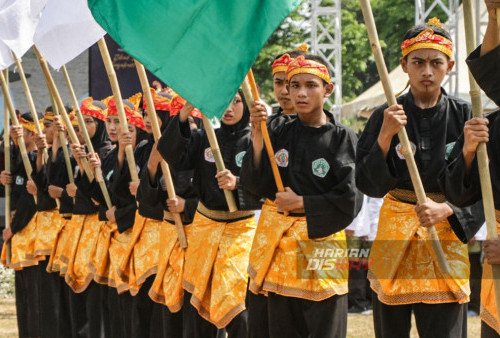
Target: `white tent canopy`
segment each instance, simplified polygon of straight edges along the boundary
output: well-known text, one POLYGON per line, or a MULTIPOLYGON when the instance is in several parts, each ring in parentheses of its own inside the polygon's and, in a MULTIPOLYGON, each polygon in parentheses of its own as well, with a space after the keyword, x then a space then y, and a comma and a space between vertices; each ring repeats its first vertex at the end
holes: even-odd
MULTIPOLYGON (((342 105, 341 111, 343 117, 347 118, 355 116, 360 116, 369 117, 376 107, 385 103, 386 99, 381 82, 379 81, 352 101, 342 105)), ((458 11, 459 41, 454 41, 455 47, 458 51, 458 58, 456 61, 458 68, 458 78, 459 87, 457 96, 467 101, 470 101, 469 88, 468 68, 465 61, 467 56, 466 48, 464 22, 462 5, 458 11)), ((408 81, 408 75, 403 71, 401 66, 399 66, 390 72, 389 76, 393 89, 396 93, 404 89, 408 81)), ((490 111, 496 109, 496 104, 482 92, 482 102, 484 111, 490 111)), ((485 4, 481 1, 481 6, 480 10, 482 14, 485 9, 485 4)), ((399 47, 397 52, 400 53, 399 47)))

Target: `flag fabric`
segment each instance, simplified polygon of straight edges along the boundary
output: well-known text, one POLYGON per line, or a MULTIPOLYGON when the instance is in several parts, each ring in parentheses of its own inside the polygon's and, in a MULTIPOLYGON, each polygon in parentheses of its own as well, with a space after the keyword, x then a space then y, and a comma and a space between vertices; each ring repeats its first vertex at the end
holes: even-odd
POLYGON ((166 0, 161 1, 149 0, 88 0, 89 7, 95 19, 126 52, 142 63, 145 67, 209 117, 221 117, 229 104, 264 44, 277 27, 301 1, 299 0, 166 0))
POLYGON ((4 0, 0 2, 0 70, 8 67, 14 63, 11 51, 15 53, 18 58, 22 57, 33 44, 33 37, 40 18, 40 14, 45 6, 47 0, 4 0))
POLYGON ((86 0, 48 0, 33 39, 36 46, 41 53, 53 68, 58 69, 85 51, 105 35, 105 31, 96 23, 89 10, 86 0))

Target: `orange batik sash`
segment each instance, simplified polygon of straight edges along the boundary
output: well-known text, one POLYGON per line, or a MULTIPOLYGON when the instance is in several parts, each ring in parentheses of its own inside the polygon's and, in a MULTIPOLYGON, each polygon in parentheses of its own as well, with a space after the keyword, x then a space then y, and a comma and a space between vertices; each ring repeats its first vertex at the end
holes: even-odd
POLYGON ((117 227, 116 223, 109 222, 105 221, 101 221, 101 225, 99 231, 97 241, 95 246, 91 252, 89 266, 92 273, 94 277, 94 281, 100 284, 107 285, 109 284, 110 271, 109 266, 109 249, 111 241, 111 238, 116 231, 117 233, 117 227))
MULTIPOLYGON (((487 260, 484 260, 482 281, 481 282, 481 303, 480 316, 482 321, 483 321, 492 328, 500 335, 500 324, 498 315, 497 310, 494 286, 493 281, 492 268, 490 264, 488 264, 487 260)), ((497 230, 500 234, 500 211, 496 210, 497 230)))
POLYGON ((34 253, 35 249, 36 231, 37 222, 36 221, 36 213, 27 225, 10 239, 11 245, 11 261, 9 265, 6 264, 6 247, 5 242, 2 249, 1 260, 2 264, 16 270, 20 270, 26 267, 37 265, 39 260, 43 260, 45 257, 35 257, 34 253))
POLYGON ((247 270, 251 245, 255 232, 256 225, 254 216, 233 222, 216 221, 208 218, 196 212, 190 231, 187 235, 188 246, 185 253, 184 274, 183 287, 192 294, 191 303, 198 311, 201 316, 219 328, 223 328, 236 316, 245 309, 245 303, 248 280, 247 270))
POLYGON ((468 282, 470 270, 467 245, 460 242, 452 230, 448 221, 444 220, 435 226, 451 271, 450 276, 445 278, 440 271, 426 228, 422 227, 414 210, 414 205, 396 200, 392 195, 388 194, 385 199, 380 213, 378 231, 370 253, 368 277, 372 288, 377 294, 380 301, 386 304, 395 305, 417 303, 427 303, 432 304, 453 302, 464 303, 469 301, 470 288, 468 282))
MULTIPOLYGON (((69 245, 65 246, 65 250, 69 249, 69 257, 63 256, 68 260, 67 265, 67 270, 65 274, 65 281, 75 293, 80 293, 86 290, 88 286, 93 279, 93 275, 90 266, 91 253, 95 246, 98 238, 99 230, 102 222, 98 220, 98 213, 88 215, 73 215, 70 224, 75 226, 75 235, 76 243, 68 243, 69 245)), ((64 258, 61 255, 61 261, 64 258)))
POLYGON ((65 221, 60 215, 57 209, 46 211, 38 211, 35 216, 36 216, 36 222, 37 222, 35 243, 34 252, 34 256, 46 256, 50 255, 53 250, 56 240, 58 234, 65 221))
POLYGON ((255 293, 273 292, 284 296, 301 298, 316 301, 324 300, 334 295, 342 295, 348 292, 347 280, 348 272, 347 247, 344 230, 323 238, 310 240, 307 233, 307 222, 305 216, 288 216, 278 213, 274 203, 267 200, 262 209, 250 256, 250 261, 248 270, 250 275, 250 290, 255 293), (335 254, 336 260, 335 267, 324 269, 309 268, 309 263, 314 257, 316 252, 343 253, 339 255, 335 254))
POLYGON ((49 258, 49 261, 47 265, 47 272, 59 272, 60 276, 64 276, 67 270, 67 266, 68 258, 66 258, 70 256, 69 249, 69 244, 73 239, 77 242, 80 235, 81 229, 75 227, 78 225, 71 223, 71 219, 64 219, 56 235, 54 242, 53 248, 49 258))
POLYGON ((126 246, 123 251, 123 257, 120 263, 115 270, 120 280, 127 284, 132 295, 136 295, 146 279, 157 272, 160 248, 160 229, 164 225, 164 221, 160 221, 144 217, 137 212, 132 230, 126 246))
MULTIPOLYGON (((152 287, 149 292, 149 296, 154 301, 166 305, 172 313, 177 312, 182 308, 184 294, 183 283, 184 262, 185 256, 185 250, 180 247, 175 226, 167 222, 165 222, 161 229, 160 258, 159 256, 158 270, 154 281, 152 287)), ((185 232, 189 239, 191 225, 184 226, 185 232)))

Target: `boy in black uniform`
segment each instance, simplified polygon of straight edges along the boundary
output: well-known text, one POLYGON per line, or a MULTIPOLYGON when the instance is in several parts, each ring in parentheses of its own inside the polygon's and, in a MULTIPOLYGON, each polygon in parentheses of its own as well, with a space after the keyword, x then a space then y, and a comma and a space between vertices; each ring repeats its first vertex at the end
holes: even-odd
POLYGON ((252 113, 253 133, 252 145, 244 158, 241 175, 242 183, 246 189, 262 197, 269 199, 264 207, 269 216, 260 219, 252 249, 249 269, 251 290, 256 293, 268 292, 269 330, 271 337, 290 336, 345 336, 347 323, 347 266, 336 265, 333 269, 307 269, 307 263, 317 252, 326 249, 345 252, 346 247, 345 236, 342 230, 349 224, 359 211, 362 199, 354 185, 354 164, 356 137, 353 131, 336 122, 332 114, 323 109, 323 100, 334 91, 325 62, 319 57, 308 55, 292 60, 287 69, 288 86, 292 102, 297 116, 282 116, 268 127, 280 172, 286 192, 277 192, 268 157, 265 153, 259 121, 267 119, 267 114, 262 110, 252 113))
MULTIPOLYGON (((39 292, 37 283, 39 271, 37 259, 25 257, 33 254, 35 229, 33 218, 36 212, 36 206, 33 196, 27 190, 27 183, 28 179, 17 143, 17 136, 23 136, 32 168, 35 168, 36 159, 35 126, 30 113, 25 113, 19 117, 20 126, 12 126, 11 135, 14 141, 14 145, 11 149, 11 172, 2 171, 0 178, 3 185, 11 184, 11 210, 16 212, 12 218, 11 227, 3 231, 3 238, 5 242, 10 240, 12 251, 11 268, 15 268, 15 292, 18 328, 20 337, 29 337, 40 336, 39 309, 39 292)), ((4 259, 5 244, 2 254, 2 261, 5 265, 4 259)))

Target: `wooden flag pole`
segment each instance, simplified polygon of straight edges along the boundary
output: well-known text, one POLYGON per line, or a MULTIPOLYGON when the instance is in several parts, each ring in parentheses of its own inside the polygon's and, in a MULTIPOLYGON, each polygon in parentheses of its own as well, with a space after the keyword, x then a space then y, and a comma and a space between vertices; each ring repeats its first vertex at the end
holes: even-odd
MULTIPOLYGON (((59 132, 59 141, 60 141, 66 168, 69 180, 70 183, 74 183, 74 178, 73 173, 72 166, 67 145, 67 141, 64 132, 59 132)), ((52 106, 53 112, 55 115, 60 116, 58 107, 57 106, 55 102, 54 96, 52 92, 49 87, 49 94, 52 106)), ((53 154, 54 157, 57 154, 53 154)))
MULTIPOLYGON (((19 122, 12 101, 6 80, 3 72, 0 72, 0 81, 2 88, 5 102, 6 102, 8 110, 10 114, 10 118, 12 121, 12 125, 15 126, 19 125, 19 122)), ((23 163, 28 179, 28 180, 32 180, 31 173, 32 175, 32 168, 30 160, 29 160, 24 138, 21 136, 17 138, 18 147, 20 151, 23 163)), ((38 196, 34 195, 35 205, 37 202, 37 197, 38 196)))
MULTIPOLYGON (((213 126, 209 118, 204 114, 202 114, 203 123, 212 152, 215 161, 216 167, 218 172, 222 171, 226 169, 223 160, 218 143, 213 126)), ((224 193, 230 212, 234 212, 238 210, 232 191, 223 188, 224 193)))
POLYGON ((498 8, 496 9, 497 23, 498 28, 500 31, 500 8, 498 8))
MULTIPOLYGON (((487 145, 484 143, 480 143, 477 149, 477 159, 480 178, 481 190, 488 237, 490 239, 497 239, 498 235, 496 223, 495 210, 489 167, 489 162, 487 150, 487 145)), ((472 5, 470 0, 463 0, 464 21, 466 38, 466 46, 468 54, 472 53, 476 47, 473 13, 472 5)), ((483 113, 480 89, 472 74, 469 71, 470 92, 473 117, 483 118, 483 113)), ((500 313, 500 265, 492 264, 493 281, 495 293, 495 296, 498 313, 500 313)))
MULTIPOLYGON (((284 192, 285 190, 274 155, 274 151, 272 145, 267 127, 266 121, 260 121, 261 129, 264 142, 269 159, 271 167, 277 188, 278 192, 284 192)), ((243 92, 245 96, 248 103, 250 103, 252 98, 254 102, 260 100, 260 99, 255 79, 251 68, 248 73, 246 78, 243 83, 243 92), (249 96, 248 89, 250 89, 250 94, 249 96), (248 86, 250 88, 245 88, 248 86)), ((288 216, 289 212, 284 212, 284 216, 288 216)))
MULTIPOLYGON (((78 101, 71 82, 69 75, 65 66, 63 65, 61 68, 68 88, 74 109, 78 122, 81 127, 84 138, 91 157, 91 158, 95 158, 96 154, 86 127, 84 119, 79 107, 78 101)), ((103 177, 101 167, 95 169, 95 176, 100 188, 106 203, 107 208, 110 209, 112 208, 112 203, 103 177)))
MULTIPOLYGON (((50 72, 47 62, 43 57, 34 45, 33 48, 38 59, 46 80, 49 90, 54 95, 54 99, 65 125, 69 135, 72 143, 76 145, 80 145, 78 138, 75 132, 65 108, 59 92, 56 86, 53 78, 50 72)), ((89 181, 93 181, 94 175, 90 167, 86 158, 81 158, 80 161, 86 174, 89 179, 89 181)), ((82 125, 81 128, 85 128, 85 125, 82 125)))
MULTIPOLYGON (((389 106, 398 104, 392 88, 383 56, 380 45, 377 31, 371 7, 370 0, 361 0, 361 5, 365 23, 368 33, 372 50, 374 55, 378 71, 384 90, 387 101, 389 106)), ((419 204, 424 204, 427 200, 424 189, 413 154, 405 128, 403 127, 398 134, 401 145, 402 151, 406 161, 415 193, 419 204)), ((434 252, 438 262, 441 272, 446 275, 450 274, 450 269, 443 250, 435 227, 432 226, 427 228, 434 252)))
MULTIPOLYGON (((154 102, 150 90, 146 72, 144 67, 139 61, 135 60, 136 67, 139 77, 147 106, 146 111, 150 119, 152 126, 154 138, 156 142, 161 136, 161 132, 158 121, 154 105, 154 102)), ((175 189, 168 164, 162 159, 161 164, 162 172, 166 182, 168 197, 172 199, 176 198, 176 194, 175 189)), ((187 241, 181 216, 179 213, 172 213, 175 223, 178 237, 181 248, 187 248, 187 241)))
MULTIPOLYGON (((9 108, 5 99, 4 102, 4 155, 5 169, 3 170, 10 172, 10 164, 11 160, 10 155, 10 129, 9 108)), ((11 220, 11 185, 7 184, 5 187, 5 228, 8 229, 10 228, 11 220)), ((11 257, 12 253, 11 248, 11 244, 10 239, 6 244, 6 262, 8 267, 11 262, 11 257)), ((4 72, 6 80, 8 84, 8 69, 6 69, 2 72, 4 72)))
MULTIPOLYGON (((104 37, 98 41, 98 44, 101 54, 107 73, 111 86, 117 110, 120 123, 120 129, 123 131, 128 131, 128 124, 126 116, 124 110, 123 103, 118 81, 106 43, 104 37)), ((134 153, 132 145, 127 145, 125 149, 128 164, 131 177, 133 182, 138 182, 139 179, 135 162, 134 153)))
MULTIPOLYGON (((31 93, 20 59, 12 52, 13 57, 15 61, 17 69, 19 73, 21 81, 23 85, 25 93, 35 126, 38 134, 42 135, 43 132, 40 125, 37 113, 31 93)), ((44 163, 48 163, 48 152, 47 148, 43 148, 43 157, 44 163)))

